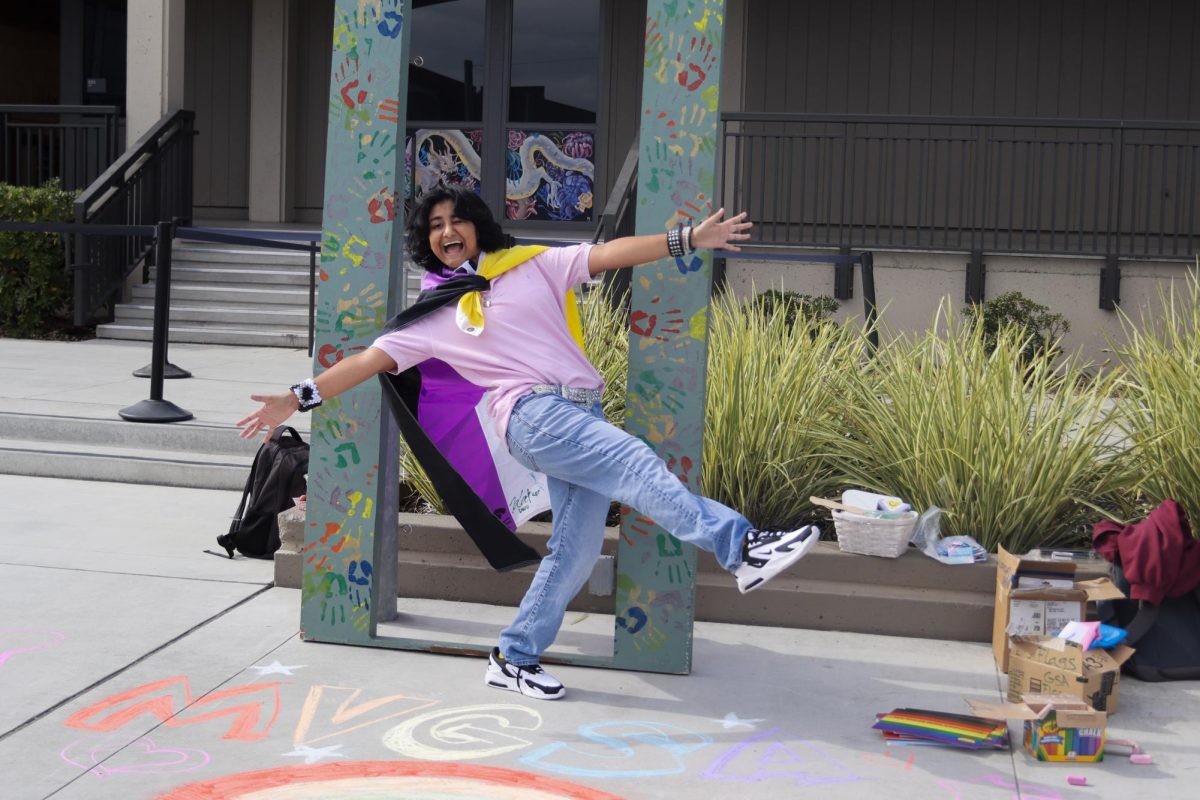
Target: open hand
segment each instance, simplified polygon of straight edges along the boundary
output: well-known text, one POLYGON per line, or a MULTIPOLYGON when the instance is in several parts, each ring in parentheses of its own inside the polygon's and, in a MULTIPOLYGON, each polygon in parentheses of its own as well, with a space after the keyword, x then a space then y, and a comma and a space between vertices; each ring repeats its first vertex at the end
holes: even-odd
POLYGON ((746 220, 747 212, 742 212, 727 220, 721 221, 726 209, 722 208, 692 228, 690 242, 692 249, 721 249, 736 252, 741 249, 732 242, 750 239, 748 231, 754 224, 746 220))
POLYGON ((290 393, 271 395, 263 395, 253 394, 249 396, 251 400, 261 402, 262 406, 257 410, 236 423, 238 427, 242 429, 239 436, 244 439, 252 438, 260 431, 265 429, 267 436, 276 427, 288 419, 298 408, 298 401, 294 394, 290 393))

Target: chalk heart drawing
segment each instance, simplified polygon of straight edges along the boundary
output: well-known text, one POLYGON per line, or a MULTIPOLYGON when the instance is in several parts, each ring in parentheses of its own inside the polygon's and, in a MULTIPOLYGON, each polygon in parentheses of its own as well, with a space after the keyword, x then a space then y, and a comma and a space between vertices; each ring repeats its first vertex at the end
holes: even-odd
POLYGON ((317 800, 378 800, 382 798, 404 798, 411 800, 426 798, 471 798, 475 800, 623 800, 617 795, 530 772, 471 764, 400 761, 345 761, 307 766, 298 765, 237 774, 184 786, 159 796, 158 800, 317 800))
POLYGON ((680 727, 659 722, 619 720, 610 720, 580 726, 577 736, 583 744, 552 743, 522 756, 521 762, 535 768, 576 777, 597 778, 639 778, 678 774, 686 770, 683 757, 711 743, 710 737, 680 727))
POLYGON ((192 748, 160 748, 153 739, 142 737, 130 743, 126 737, 109 736, 98 738, 84 738, 73 741, 60 752, 60 757, 69 764, 85 769, 97 777, 104 778, 119 775, 163 775, 190 772, 206 766, 211 760, 207 752, 192 748))
POLYGON ((16 656, 35 652, 53 647, 65 640, 64 634, 56 631, 32 628, 0 628, 0 667, 4 666, 10 659, 16 656))
POLYGON ((474 760, 498 756, 528 747, 532 742, 518 733, 537 731, 542 725, 542 716, 532 709, 516 705, 478 705, 439 710, 411 718, 390 729, 383 737, 383 745, 403 756, 431 761, 474 760))

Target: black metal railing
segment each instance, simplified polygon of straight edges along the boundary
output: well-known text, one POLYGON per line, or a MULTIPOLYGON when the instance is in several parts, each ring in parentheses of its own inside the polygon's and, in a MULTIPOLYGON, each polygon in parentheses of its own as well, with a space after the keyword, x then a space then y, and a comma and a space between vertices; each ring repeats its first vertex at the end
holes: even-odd
MULTIPOLYGON (((592 240, 593 244, 624 236, 634 235, 636 227, 636 205, 639 159, 639 138, 634 136, 600 217, 592 240)), ((632 269, 626 269, 605 272, 603 282, 614 300, 622 298, 627 305, 630 298, 632 269)))
MULTIPOLYGON (((74 205, 74 222, 104 225, 153 225, 163 219, 188 224, 192 215, 192 188, 194 112, 179 109, 161 120, 80 194, 74 205)), ((93 237, 84 232, 72 236, 67 262, 75 267, 74 315, 76 325, 86 325, 103 309, 111 316, 112 299, 130 273, 139 266, 147 269, 153 258, 154 237, 145 235, 122 237, 93 237)))
POLYGON ((27 186, 39 186, 52 178, 60 179, 64 188, 74 191, 87 186, 115 160, 120 151, 120 124, 119 109, 114 106, 54 105, 0 105, 0 183, 27 186))
POLYGON ((754 244, 826 248, 923 249, 947 251, 1105 256, 1110 258, 1193 259, 1200 244, 1200 122, 746 113, 723 113, 720 197, 726 207, 747 210, 756 223, 754 244))

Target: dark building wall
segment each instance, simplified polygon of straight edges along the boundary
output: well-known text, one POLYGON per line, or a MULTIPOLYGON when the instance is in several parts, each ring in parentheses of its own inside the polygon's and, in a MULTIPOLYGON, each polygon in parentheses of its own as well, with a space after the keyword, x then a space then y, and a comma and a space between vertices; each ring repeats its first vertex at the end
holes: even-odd
POLYGON ((13 104, 55 104, 59 102, 59 11, 57 3, 29 4, 6 3, 0 18, 0 103, 13 104))
POLYGON ((197 135, 194 146, 194 201, 197 216, 244 216, 248 205, 248 180, 251 4, 242 0, 189 0, 186 5, 185 82, 185 106, 195 111, 197 135))
POLYGON ((1192 0, 748 0, 745 111, 1193 120, 1200 119, 1200 6, 1192 0))

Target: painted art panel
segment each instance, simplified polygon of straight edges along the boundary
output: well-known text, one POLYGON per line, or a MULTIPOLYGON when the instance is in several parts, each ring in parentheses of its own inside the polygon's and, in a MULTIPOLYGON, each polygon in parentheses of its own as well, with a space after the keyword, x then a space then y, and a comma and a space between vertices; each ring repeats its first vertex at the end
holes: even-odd
POLYGON ((542 131, 510 128, 507 133, 506 162, 506 217, 511 220, 564 221, 588 222, 593 219, 595 139, 592 131, 574 130, 542 131))
MULTIPOLYGON (((397 285, 402 218, 395 199, 403 182, 404 132, 408 4, 402 0, 336 0, 334 11, 321 257, 315 315, 314 375, 369 347, 390 313, 397 285)), ((378 524, 395 524, 397 444, 394 436, 384 436, 380 387, 373 380, 329 400, 313 412, 302 584, 301 626, 305 639, 365 644, 373 634, 372 608, 376 588, 375 545, 378 524)))
MULTIPOLYGON (((680 224, 694 224, 711 212, 715 185, 724 4, 716 0, 648 0, 645 39, 636 222, 637 234, 661 234, 680 224)), ((634 270, 627 396, 627 429, 650 445, 688 487, 699 489, 706 384, 707 314, 712 278, 712 255, 706 251, 679 258, 666 258, 634 270)), ((657 671, 688 672, 691 661, 696 552, 651 521, 633 514, 624 514, 618 558, 615 659, 621 667, 657 671)))

